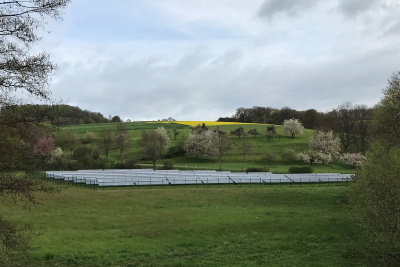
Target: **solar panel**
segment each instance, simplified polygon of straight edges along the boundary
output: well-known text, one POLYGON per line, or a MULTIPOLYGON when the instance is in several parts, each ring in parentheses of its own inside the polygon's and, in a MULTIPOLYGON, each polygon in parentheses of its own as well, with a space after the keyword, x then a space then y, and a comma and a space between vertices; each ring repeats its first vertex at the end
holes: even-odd
POLYGON ((59 179, 92 185, 105 186, 135 186, 168 185, 186 185, 209 184, 263 184, 286 183, 312 183, 335 182, 345 182, 351 180, 352 174, 325 173, 295 174, 274 174, 270 172, 253 172, 249 173, 243 172, 232 172, 226 171, 222 172, 218 172, 214 170, 190 171, 168 170, 136 169, 108 169, 104 170, 89 170, 67 171, 46 171, 47 178, 59 179))

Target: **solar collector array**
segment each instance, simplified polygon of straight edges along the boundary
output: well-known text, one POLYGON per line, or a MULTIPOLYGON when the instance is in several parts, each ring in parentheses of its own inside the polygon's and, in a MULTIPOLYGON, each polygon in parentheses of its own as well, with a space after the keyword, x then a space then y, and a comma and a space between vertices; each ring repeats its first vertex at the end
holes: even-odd
POLYGON ((70 171, 50 171, 46 172, 46 176, 50 178, 57 179, 79 183, 102 186, 123 186, 180 185, 213 184, 228 184, 277 183, 299 183, 332 182, 343 182, 351 179, 351 175, 347 174, 343 175, 334 173, 326 174, 273 174, 269 172, 252 173, 238 172, 240 173, 209 171, 192 171, 164 170, 138 169, 132 169, 128 170, 81 170, 72 172, 70 171))

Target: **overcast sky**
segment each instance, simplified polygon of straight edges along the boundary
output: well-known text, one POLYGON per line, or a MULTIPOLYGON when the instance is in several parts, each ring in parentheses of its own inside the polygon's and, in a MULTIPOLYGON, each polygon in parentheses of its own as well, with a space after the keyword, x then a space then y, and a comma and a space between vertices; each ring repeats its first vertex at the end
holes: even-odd
POLYGON ((180 120, 216 120, 220 117, 234 115, 236 108, 258 106, 280 108, 287 106, 299 110, 314 108, 323 112, 328 111, 349 100, 353 104, 364 104, 371 106, 379 102, 388 79, 394 71, 400 70, 400 0, 192 0, 188 1, 182 0, 73 0, 64 13, 63 20, 49 23, 50 34, 45 36, 41 45, 48 52, 59 67, 51 82, 52 98, 64 100, 67 104, 108 115, 119 115, 122 119, 141 120, 154 120, 171 117, 180 120))

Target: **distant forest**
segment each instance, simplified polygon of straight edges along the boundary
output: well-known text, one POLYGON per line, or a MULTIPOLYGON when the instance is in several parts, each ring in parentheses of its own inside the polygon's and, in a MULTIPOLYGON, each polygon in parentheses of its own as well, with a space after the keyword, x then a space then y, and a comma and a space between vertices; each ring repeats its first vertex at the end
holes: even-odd
POLYGON ((288 107, 284 107, 281 109, 276 109, 269 107, 263 107, 255 106, 251 108, 242 108, 244 107, 237 108, 236 113, 230 117, 220 117, 217 121, 224 122, 233 122, 256 123, 276 124, 281 125, 286 120, 294 118, 300 120, 305 128, 310 129, 323 130, 332 129, 333 124, 338 121, 338 118, 345 117, 352 118, 352 121, 357 120, 369 121, 372 116, 372 108, 369 108, 365 105, 357 105, 353 106, 349 103, 345 103, 337 107, 338 108, 326 113, 316 111, 315 109, 310 109, 303 111, 294 110, 288 107))
POLYGON ((102 113, 83 110, 78 107, 71 106, 67 105, 14 105, 12 106, 8 106, 1 108, 1 112, 3 115, 7 114, 10 116, 14 116, 18 115, 21 116, 21 120, 32 119, 44 121, 48 121, 55 125, 89 124, 94 123, 121 122, 121 119, 117 116, 110 118, 105 118, 102 113))
MULTIPOLYGON (((217 121, 224 122, 234 122, 253 123, 274 124, 281 125, 286 120, 294 118, 299 119, 305 128, 319 130, 331 130, 334 128, 344 128, 343 119, 347 125, 350 121, 349 127, 353 127, 361 122, 369 122, 372 117, 372 109, 364 105, 357 105, 353 106, 349 103, 344 103, 334 110, 325 113, 316 111, 315 109, 309 109, 304 111, 300 111, 285 107, 279 109, 255 106, 251 108, 237 108, 235 114, 230 117, 220 117, 217 121)), ((0 112, 4 115, 13 116, 17 114, 23 118, 30 118, 48 121, 55 125, 91 124, 93 123, 124 122, 119 116, 115 116, 106 118, 102 113, 83 110, 78 107, 67 105, 16 105, 1 108, 0 112), (50 113, 52 117, 48 117, 50 113)), ((175 120, 171 118, 162 120, 175 120)))

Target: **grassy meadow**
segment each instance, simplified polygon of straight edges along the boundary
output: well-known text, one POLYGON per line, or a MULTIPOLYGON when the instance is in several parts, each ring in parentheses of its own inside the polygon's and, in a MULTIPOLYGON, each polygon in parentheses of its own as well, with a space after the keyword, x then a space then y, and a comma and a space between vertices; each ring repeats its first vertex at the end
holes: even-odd
MULTIPOLYGON (((107 190, 95 190, 78 186, 68 186, 56 194, 37 193, 36 198, 39 204, 25 208, 11 200, 4 205, 0 205, 0 214, 23 225, 30 225, 33 249, 31 253, 33 260, 32 266, 364 266, 365 260, 362 255, 366 242, 361 237, 357 224, 350 215, 346 197, 347 184, 327 185, 321 184, 300 186, 276 185, 264 186, 177 187, 161 188, 135 188, 107 190)), ((205 122, 210 129, 219 126, 228 132, 242 125, 246 131, 255 128, 264 135, 249 138, 253 150, 248 154, 245 167, 269 168, 276 173, 286 173, 290 166, 303 166, 307 164, 296 161, 286 162, 279 157, 286 147, 299 152, 306 150, 314 130, 305 130, 303 135, 296 135, 294 139, 283 134, 281 125, 276 126, 277 132, 283 136, 267 142, 266 125, 205 122), (261 158, 267 152, 275 154, 277 159, 269 163, 263 162, 261 158)), ((140 149, 137 143, 143 131, 163 126, 171 132, 171 147, 176 147, 186 139, 191 132, 189 124, 196 125, 203 122, 131 122, 126 125, 132 142, 125 154, 129 154, 142 163, 151 163, 141 159, 140 149), (175 126, 180 132, 175 141, 172 132, 175 126)), ((167 159, 173 161, 177 169, 193 168, 218 169, 217 159, 202 159, 174 156, 167 159)), ((64 127, 61 131, 74 132, 81 138, 87 132, 94 132, 96 136, 93 142, 84 146, 99 147, 101 127, 116 128, 116 124, 90 124, 64 127)), ((240 171, 242 158, 240 147, 241 139, 232 135, 233 148, 223 157, 223 170, 240 171)), ((315 172, 331 172, 352 173, 351 167, 337 163, 329 165, 314 165, 315 172)), ((120 152, 115 147, 110 154, 110 160, 118 162, 120 152)), ((105 156, 100 149, 100 157, 105 156)), ((163 159, 157 164, 162 165, 163 159)))
POLYGON ((30 224, 33 240, 33 266, 363 266, 364 262, 361 252, 365 243, 360 238, 356 224, 350 217, 344 194, 348 190, 345 186, 297 187, 277 186, 261 187, 187 188, 132 190, 93 190, 76 187, 70 187, 55 194, 38 194, 37 199, 41 204, 31 206, 29 211, 13 204, 0 207, 2 215, 25 224, 30 224))
MULTIPOLYGON (((204 121, 205 124, 211 129, 219 127, 228 132, 240 127, 244 128, 245 132, 255 128, 262 134, 254 138, 250 134, 248 137, 252 149, 246 157, 245 168, 255 167, 258 168, 268 168, 275 173, 287 173, 290 166, 304 166, 308 164, 296 161, 288 162, 283 161, 281 157, 282 152, 286 149, 293 149, 298 153, 302 152, 308 148, 308 143, 315 130, 305 129, 303 135, 297 135, 293 138, 284 134, 281 125, 275 125, 277 132, 281 136, 268 141, 266 137, 266 129, 267 125, 224 122, 220 122, 204 121), (262 156, 266 153, 274 153, 275 159, 270 162, 263 161, 262 156)), ((202 121, 190 121, 186 122, 132 122, 126 123, 128 132, 131 138, 131 144, 124 154, 132 157, 137 160, 142 164, 150 164, 150 161, 141 160, 142 156, 140 152, 140 148, 137 144, 143 130, 150 130, 162 126, 171 132, 171 142, 170 146, 171 150, 184 142, 191 132, 190 126, 193 126, 204 123, 202 121), (175 139, 173 135, 173 128, 179 129, 180 133, 175 139)), ((217 159, 192 158, 183 156, 170 155, 168 159, 173 161, 175 168, 180 169, 190 168, 207 169, 218 169, 218 163, 217 159)), ((107 127, 111 129, 116 129, 116 124, 108 123, 106 124, 95 124, 75 125, 64 127, 62 131, 76 133, 78 137, 83 137, 86 132, 95 132, 95 137, 94 142, 88 145, 98 147, 101 157, 106 157, 100 147, 100 131, 103 127, 107 127)), ((222 166, 223 170, 236 171, 240 171, 242 160, 241 139, 237 136, 230 136, 233 144, 231 151, 230 149, 223 158, 222 166)), ((322 173, 326 172, 349 173, 353 172, 352 166, 335 162, 328 165, 313 165, 314 171, 322 173)), ((119 149, 113 148, 110 152, 109 159, 115 162, 119 162, 119 149)), ((164 159, 158 161, 158 165, 162 166, 164 159)))

